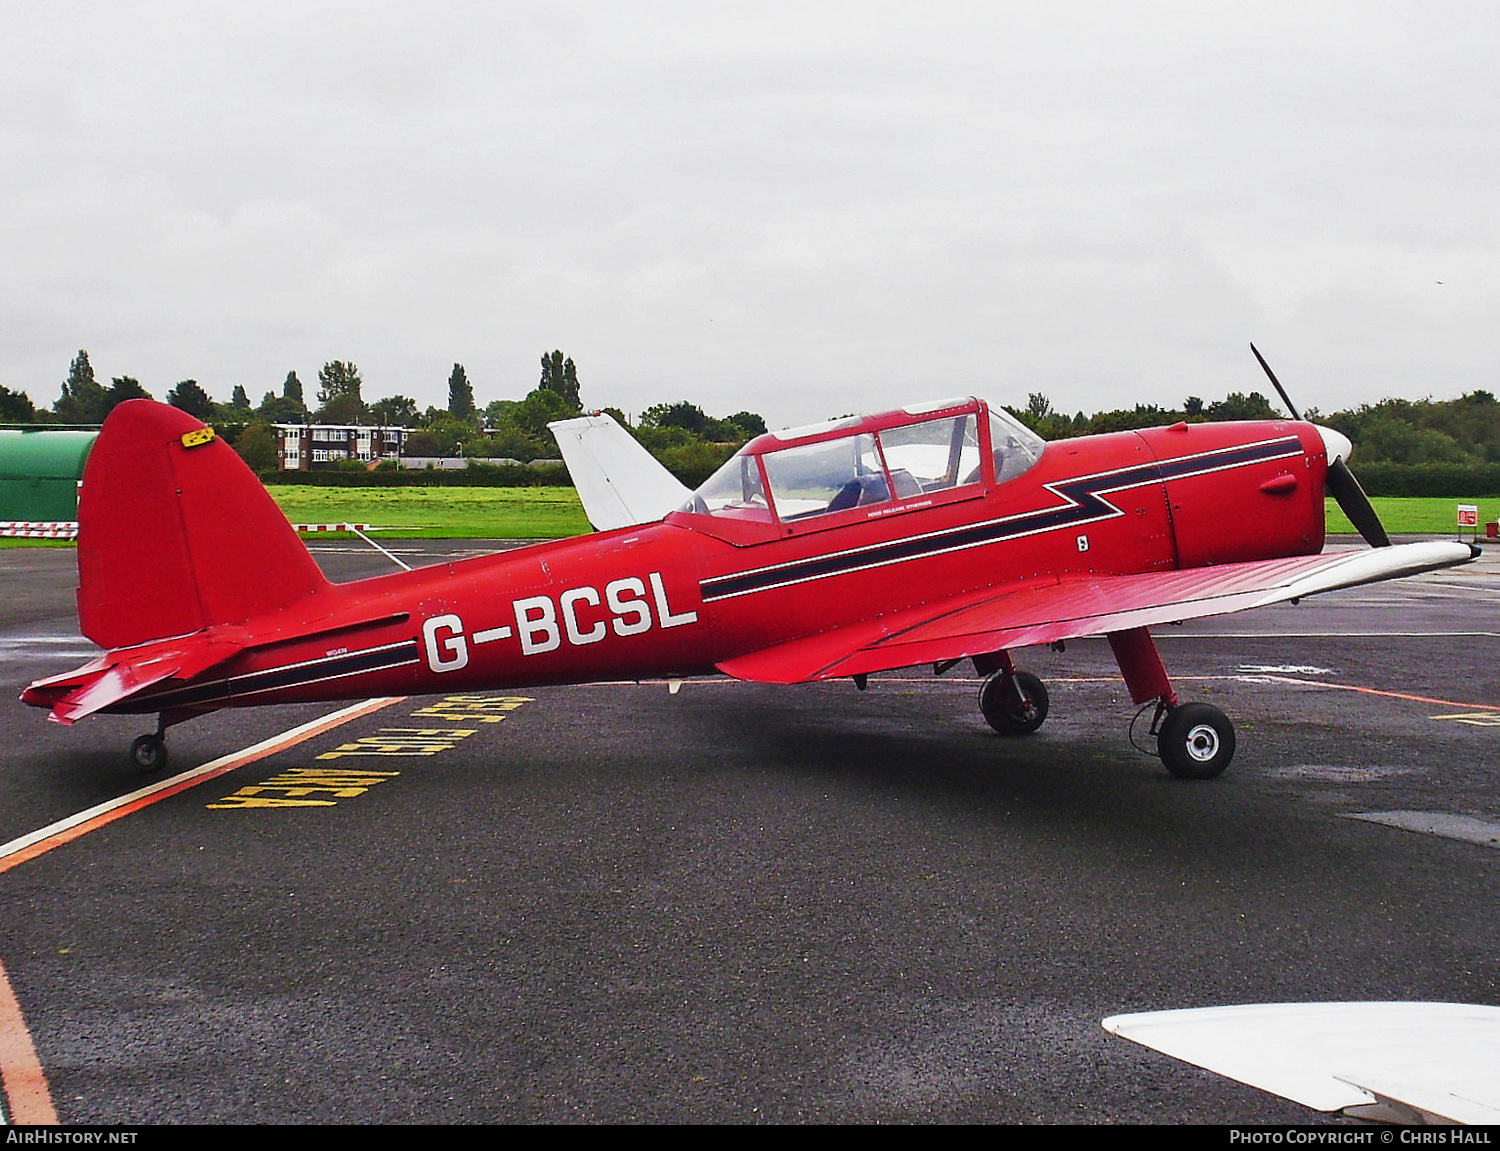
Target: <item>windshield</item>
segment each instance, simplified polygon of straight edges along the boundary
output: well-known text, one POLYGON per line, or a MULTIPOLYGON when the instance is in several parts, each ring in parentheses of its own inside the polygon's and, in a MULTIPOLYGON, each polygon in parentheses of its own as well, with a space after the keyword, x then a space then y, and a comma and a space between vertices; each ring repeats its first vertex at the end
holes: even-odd
MULTIPOLYGON (((973 411, 754 454, 740 453, 727 461, 697 489, 680 510, 739 520, 796 522, 851 509, 896 502, 979 484, 983 476, 978 417, 973 411)), ((996 480, 1003 483, 1023 473, 1041 457, 1046 442, 1005 412, 991 409, 988 417, 996 480)))
POLYGON ((1002 484, 1028 470, 1041 456, 1047 444, 1044 440, 1007 413, 991 407, 990 412, 990 430, 996 480, 1002 484))
POLYGON ((741 519, 771 521, 771 515, 761 479, 758 457, 751 455, 737 455, 732 457, 698 488, 680 510, 741 519))

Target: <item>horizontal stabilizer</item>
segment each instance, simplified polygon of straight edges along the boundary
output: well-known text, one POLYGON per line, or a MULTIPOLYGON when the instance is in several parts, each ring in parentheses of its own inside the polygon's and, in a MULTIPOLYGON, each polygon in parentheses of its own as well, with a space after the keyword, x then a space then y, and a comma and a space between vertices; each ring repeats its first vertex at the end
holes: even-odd
POLYGON ((1323 1112, 1357 1107, 1360 1117, 1490 1124, 1500 1123, 1500 1006, 1419 1002, 1336 1002, 1246 1005, 1117 1015, 1102 1021, 1107 1031, 1208 1070, 1323 1112))
POLYGON ((548 424, 558 444, 590 523, 599 531, 659 521, 685 501, 691 493, 637 441, 608 414, 598 413, 548 424))
POLYGON ((717 664, 720 670, 737 678, 768 683, 793 683, 855 675, 981 655, 991 652, 1223 614, 1293 600, 1326 591, 1412 575, 1469 562, 1478 552, 1465 543, 1428 542, 1364 550, 1138 574, 1020 581, 1000 592, 990 589, 772 647, 717 664))
POLYGON ((237 643, 200 641, 189 645, 156 645, 131 651, 110 653, 75 671, 34 682, 22 693, 21 700, 29 705, 50 707, 49 720, 66 725, 121 702, 158 683, 173 678, 187 680, 237 654, 243 648, 237 643))

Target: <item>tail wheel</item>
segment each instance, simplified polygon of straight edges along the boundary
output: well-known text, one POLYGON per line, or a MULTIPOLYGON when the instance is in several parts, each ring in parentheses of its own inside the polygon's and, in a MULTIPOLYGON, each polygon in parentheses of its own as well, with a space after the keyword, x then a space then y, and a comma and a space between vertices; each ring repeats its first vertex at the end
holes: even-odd
POLYGON ((167 762, 168 754, 164 739, 156 735, 143 735, 133 741, 130 751, 131 760, 138 769, 145 772, 153 772, 164 768, 167 762))
POLYGON ((995 731, 1003 735, 1025 735, 1036 731, 1046 719, 1049 707, 1049 699, 1046 687, 1039 678, 1029 672, 1017 671, 1012 677, 998 671, 986 679, 979 692, 979 705, 984 718, 995 731))
POLYGON ((1209 779, 1219 776, 1229 765, 1235 752, 1236 742, 1234 727, 1226 715, 1219 708, 1203 703, 1188 703, 1173 708, 1168 714, 1158 733, 1158 750, 1163 763, 1175 777, 1187 779, 1209 779))

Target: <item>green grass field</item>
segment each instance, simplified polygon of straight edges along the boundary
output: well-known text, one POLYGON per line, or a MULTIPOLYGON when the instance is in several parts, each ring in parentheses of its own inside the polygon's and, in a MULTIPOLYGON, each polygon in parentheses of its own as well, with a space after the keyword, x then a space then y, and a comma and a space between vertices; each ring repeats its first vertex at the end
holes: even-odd
MULTIPOLYGON (((1457 536, 1456 510, 1459 503, 1477 505, 1479 509, 1479 535, 1483 535, 1485 522, 1500 519, 1500 497, 1483 498, 1479 497, 1449 498, 1381 497, 1370 500, 1389 534, 1431 534, 1457 536)), ((1352 533, 1355 529, 1330 498, 1326 503, 1326 526, 1329 533, 1352 533)))
MULTIPOLYGON (((268 488, 292 523, 365 522, 375 527, 397 529, 378 533, 378 538, 563 538, 591 531, 574 489, 562 487, 498 488, 322 488, 287 485, 268 488)), ((1376 498, 1371 500, 1389 533, 1457 536, 1456 507, 1460 502, 1479 505, 1482 537, 1484 522, 1500 519, 1500 498, 1376 498)), ((1327 530, 1332 533, 1353 533, 1353 528, 1331 499, 1327 501, 1327 530)), ((57 541, 0 539, 0 547, 71 546, 57 541)))
POLYGON ((377 533, 379 538, 562 538, 586 533, 591 530, 574 489, 570 487, 471 488, 326 488, 272 485, 268 489, 292 523, 369 523, 372 527, 396 529, 377 533))
MULTIPOLYGON (((293 523, 357 522, 406 530, 379 533, 382 538, 559 538, 587 533, 590 529, 573 488, 424 488, 348 489, 290 486, 269 489, 293 523)), ((1456 510, 1458 503, 1478 504, 1481 524, 1500 517, 1500 498, 1385 498, 1371 500, 1389 533, 1457 535, 1456 510)), ((1332 500, 1327 500, 1327 530, 1332 533, 1352 533, 1354 529, 1332 500)))

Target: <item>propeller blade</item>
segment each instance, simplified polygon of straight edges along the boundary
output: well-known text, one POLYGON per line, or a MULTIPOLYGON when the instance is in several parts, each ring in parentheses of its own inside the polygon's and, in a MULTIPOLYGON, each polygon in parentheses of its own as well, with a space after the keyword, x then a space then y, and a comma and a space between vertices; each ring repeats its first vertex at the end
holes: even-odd
MULTIPOLYGON (((1361 535, 1373 547, 1389 547, 1391 542, 1368 497, 1343 458, 1349 447, 1347 439, 1326 429, 1318 428, 1328 448, 1328 466, 1325 481, 1325 488, 1361 535), (1341 451, 1336 452, 1331 436, 1336 436, 1341 451)), ((1260 365, 1294 419, 1301 420, 1301 416, 1265 359, 1252 342, 1250 347, 1260 365)))
POLYGON ((1326 474, 1325 487, 1360 534, 1373 547, 1389 547, 1391 542, 1373 507, 1358 481, 1343 459, 1337 459, 1330 462, 1326 474))
POLYGON ((1252 342, 1249 347, 1293 418, 1299 421, 1303 419, 1267 362, 1252 342))

